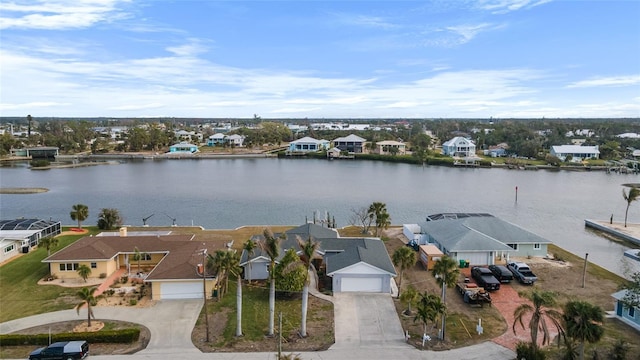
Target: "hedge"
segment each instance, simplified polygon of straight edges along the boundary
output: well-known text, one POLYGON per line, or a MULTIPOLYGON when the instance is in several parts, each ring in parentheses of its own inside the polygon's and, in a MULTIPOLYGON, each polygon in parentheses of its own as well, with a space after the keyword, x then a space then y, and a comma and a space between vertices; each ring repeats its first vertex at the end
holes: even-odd
POLYGON ((72 332, 53 334, 6 334, 0 335, 0 343, 4 346, 39 345, 45 346, 49 344, 49 336, 51 336, 51 342, 72 341, 81 339, 91 343, 131 343, 137 341, 140 335, 140 329, 136 328, 128 328, 129 329, 99 331, 97 332, 72 332))

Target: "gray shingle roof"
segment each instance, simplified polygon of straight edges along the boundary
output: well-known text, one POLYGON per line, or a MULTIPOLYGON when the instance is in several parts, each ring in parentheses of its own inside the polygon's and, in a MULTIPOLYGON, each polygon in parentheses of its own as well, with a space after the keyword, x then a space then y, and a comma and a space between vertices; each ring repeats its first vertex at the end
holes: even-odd
POLYGON ((552 242, 510 223, 492 216, 486 216, 484 217, 469 217, 457 219, 446 219, 424 222, 420 224, 422 231, 427 234, 449 251, 455 252, 464 251, 512 251, 513 249, 505 244, 531 244, 536 243, 547 244, 552 242))

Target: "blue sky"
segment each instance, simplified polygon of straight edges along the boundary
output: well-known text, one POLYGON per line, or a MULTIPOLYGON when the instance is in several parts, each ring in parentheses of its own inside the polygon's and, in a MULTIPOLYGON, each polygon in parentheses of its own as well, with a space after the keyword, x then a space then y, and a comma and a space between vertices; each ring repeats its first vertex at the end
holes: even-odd
POLYGON ((403 1, 306 1, 70 0, 35 1, 3 0, 0 4, 0 116, 73 117, 228 117, 251 118, 255 114, 265 118, 470 118, 640 117, 640 1, 466 0, 403 1))

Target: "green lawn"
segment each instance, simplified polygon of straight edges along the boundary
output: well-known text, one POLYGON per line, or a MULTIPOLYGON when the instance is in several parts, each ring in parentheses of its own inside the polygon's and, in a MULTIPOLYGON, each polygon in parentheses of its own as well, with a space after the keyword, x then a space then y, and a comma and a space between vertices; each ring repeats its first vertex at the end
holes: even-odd
MULTIPOLYGON (((73 308, 78 301, 75 294, 78 289, 58 287, 54 285, 44 286, 36 283, 49 273, 49 265, 40 261, 48 256, 46 248, 38 248, 11 261, 0 267, 0 322, 7 321, 32 315, 54 311, 73 308)), ((52 249, 52 253, 87 235, 70 235, 68 236, 58 236, 59 242, 58 246, 52 249)), ((99 232, 94 228, 89 228, 90 234, 99 232)))

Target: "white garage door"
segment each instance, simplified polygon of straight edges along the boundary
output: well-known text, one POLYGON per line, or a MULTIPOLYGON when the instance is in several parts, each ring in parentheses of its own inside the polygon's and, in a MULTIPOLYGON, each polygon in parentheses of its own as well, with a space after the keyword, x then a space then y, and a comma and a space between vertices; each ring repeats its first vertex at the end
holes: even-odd
POLYGON ((382 292, 382 281, 381 277, 342 277, 341 286, 341 292, 382 292))
POLYGON ((178 282, 172 283, 169 282, 161 284, 161 300, 172 299, 203 299, 203 284, 200 282, 178 282))
POLYGON ((476 252, 470 252, 468 253, 458 253, 458 259, 463 260, 465 260, 469 262, 470 266, 484 266, 489 265, 488 258, 489 258, 488 253, 476 252))

